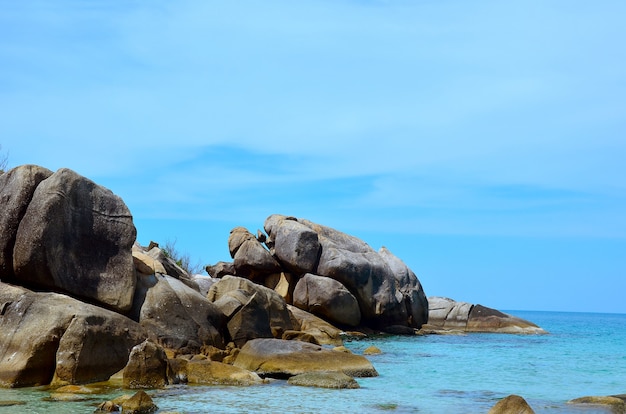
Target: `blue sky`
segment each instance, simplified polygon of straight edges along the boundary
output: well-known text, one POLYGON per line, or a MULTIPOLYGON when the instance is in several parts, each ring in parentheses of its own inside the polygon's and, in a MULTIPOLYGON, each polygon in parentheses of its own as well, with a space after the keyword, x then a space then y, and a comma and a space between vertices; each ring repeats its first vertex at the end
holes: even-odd
POLYGON ((254 233, 271 213, 304 217, 360 237, 376 249, 385 245, 417 273, 428 295, 440 295, 503 309, 626 312, 626 92, 625 3, 621 1, 382 1, 370 0, 236 1, 0 1, 0 144, 11 166, 32 163, 54 169, 68 167, 121 195, 133 213, 140 243, 175 241, 177 248, 203 264, 229 259, 226 239, 231 228, 242 225, 254 233))

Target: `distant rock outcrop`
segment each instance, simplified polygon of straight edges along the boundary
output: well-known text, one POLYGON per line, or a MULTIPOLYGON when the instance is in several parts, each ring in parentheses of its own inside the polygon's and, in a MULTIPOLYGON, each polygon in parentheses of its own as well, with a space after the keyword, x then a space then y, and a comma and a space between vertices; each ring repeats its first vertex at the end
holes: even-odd
POLYGON ((478 304, 474 305, 466 302, 459 302, 443 297, 429 297, 429 317, 428 324, 423 326, 423 331, 435 331, 486 332, 522 334, 545 334, 548 332, 531 322, 478 304))

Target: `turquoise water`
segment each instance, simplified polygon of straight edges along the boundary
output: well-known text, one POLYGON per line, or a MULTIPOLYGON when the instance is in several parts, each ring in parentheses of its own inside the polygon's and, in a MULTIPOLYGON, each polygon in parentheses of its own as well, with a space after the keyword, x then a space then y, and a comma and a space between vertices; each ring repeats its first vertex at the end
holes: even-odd
MULTIPOLYGON (((380 377, 357 379, 362 388, 355 390, 329 390, 289 386, 283 381, 274 381, 268 385, 249 387, 177 387, 151 392, 156 404, 164 411, 176 411, 184 413, 258 413, 271 412, 294 413, 342 413, 349 412, 372 413, 486 413, 497 400, 509 394, 523 395, 537 413, 608 413, 600 408, 579 408, 565 404, 567 400, 587 395, 626 394, 626 315, 601 314, 508 311, 512 314, 533 321, 549 331, 550 335, 534 336, 491 334, 472 334, 460 336, 434 335, 419 337, 387 337, 348 342, 346 346, 356 353, 361 353, 367 346, 376 345, 384 354, 369 357, 379 373, 380 377)), ((40 389, 0 390, 0 400, 23 400, 27 405, 0 408, 0 413, 78 413, 93 412, 94 404, 105 399, 100 395, 93 400, 80 402, 44 402, 49 393, 40 389)), ((116 396, 125 392, 113 389, 109 395, 116 396)))

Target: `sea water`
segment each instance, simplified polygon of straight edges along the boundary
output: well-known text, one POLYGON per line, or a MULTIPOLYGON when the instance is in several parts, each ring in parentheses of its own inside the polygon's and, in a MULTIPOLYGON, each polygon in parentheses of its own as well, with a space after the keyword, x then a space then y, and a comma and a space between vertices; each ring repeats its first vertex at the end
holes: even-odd
MULTIPOLYGON (((379 377, 356 379, 362 388, 353 390, 333 390, 292 386, 281 380, 275 380, 265 385, 248 387, 200 386, 177 386, 149 392, 161 410, 185 413, 394 413, 486 413, 499 399, 511 394, 522 395, 537 413, 610 413, 601 407, 582 407, 565 404, 570 399, 590 395, 626 394, 626 314, 606 314, 507 311, 514 315, 533 321, 551 333, 547 335, 472 334, 463 335, 387 336, 347 342, 346 346, 358 355, 371 344, 377 346, 384 353, 368 357, 379 373, 379 377)), ((107 393, 76 402, 49 402, 50 393, 41 387, 15 390, 0 390, 0 401, 19 400, 27 404, 0 408, 0 413, 93 413, 96 403, 129 392, 113 388, 107 393)))

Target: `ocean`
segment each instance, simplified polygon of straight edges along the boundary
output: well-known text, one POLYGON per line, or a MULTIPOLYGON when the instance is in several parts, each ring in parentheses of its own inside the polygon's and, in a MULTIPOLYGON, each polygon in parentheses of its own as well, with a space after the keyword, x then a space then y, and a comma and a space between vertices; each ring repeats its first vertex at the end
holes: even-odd
MULTIPOLYGON (((368 357, 379 373, 379 377, 356 379, 362 388, 353 390, 332 390, 291 386, 279 379, 265 385, 249 387, 199 386, 178 386, 149 392, 162 412, 171 411, 188 414, 203 413, 420 413, 444 414, 455 413, 486 413, 499 399, 511 394, 522 395, 537 413, 607 413, 611 411, 598 407, 582 407, 565 404, 570 399, 590 395, 626 394, 626 314, 615 314, 507 311, 505 312, 533 321, 551 333, 534 336, 499 334, 435 335, 409 337, 385 336, 347 342, 346 346, 355 353, 360 353, 371 344, 383 350, 382 354, 368 357)), ((0 408, 0 413, 91 413, 98 403, 107 399, 105 395, 90 396, 88 400, 75 402, 50 402, 48 390, 40 388, 0 389, 0 401, 17 400, 26 404, 0 408)), ((124 391, 112 388, 106 396, 120 396, 124 391)))

